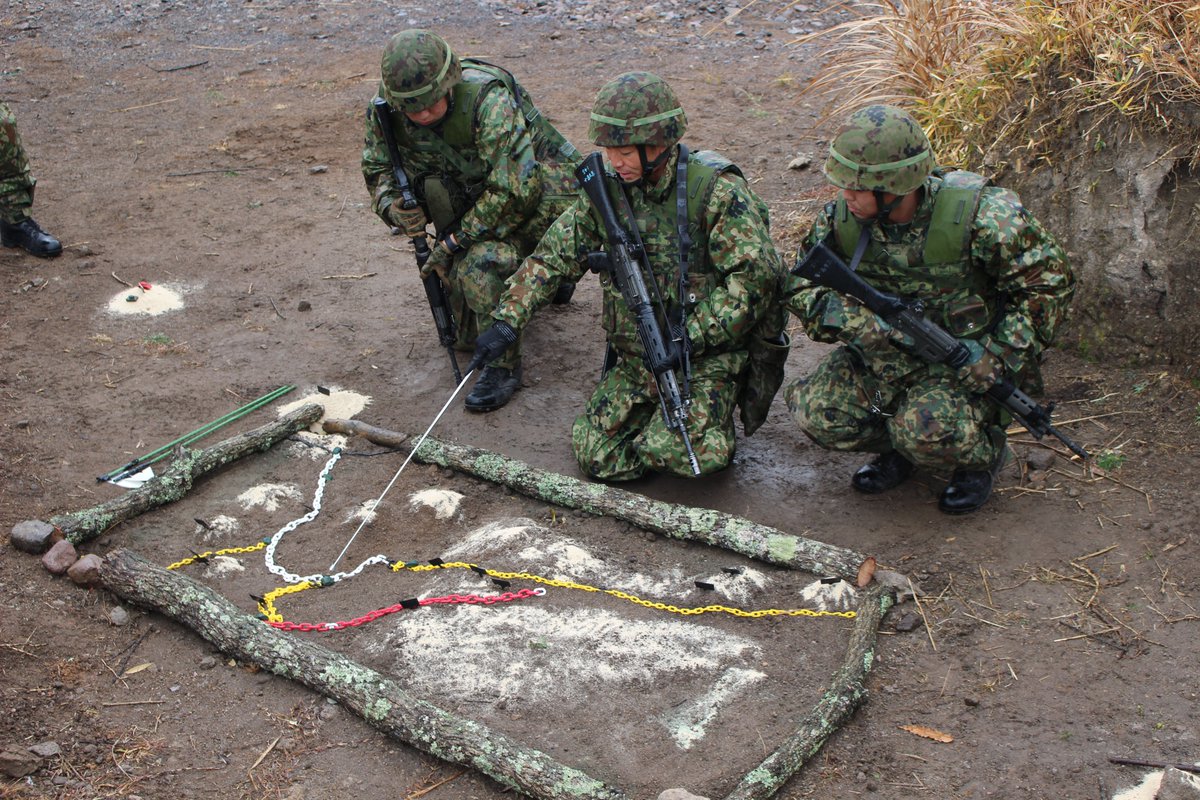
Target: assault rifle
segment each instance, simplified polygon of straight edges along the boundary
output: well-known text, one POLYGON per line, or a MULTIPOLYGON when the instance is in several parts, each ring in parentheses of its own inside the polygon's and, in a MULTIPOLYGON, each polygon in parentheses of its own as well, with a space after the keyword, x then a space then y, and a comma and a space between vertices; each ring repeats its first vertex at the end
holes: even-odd
MULTIPOLYGON (((945 364, 955 370, 970 362, 971 352, 964 343, 924 316, 924 307, 920 301, 909 302, 875 289, 847 266, 838 255, 823 243, 818 243, 810 249, 804 259, 797 264, 792 273, 815 283, 856 299, 894 328, 909 337, 914 343, 905 350, 927 362, 945 364)), ((1046 433, 1053 436, 1086 461, 1089 454, 1051 423, 1052 403, 1044 407, 1040 405, 1006 378, 1001 377, 985 394, 1007 411, 1039 441, 1046 433)))
MULTIPOLYGON (((461 383, 462 377, 455 353, 456 329, 446 289, 437 273, 433 271, 422 279, 426 295, 434 320, 440 345, 447 348, 456 382, 461 383)), ((390 108, 383 97, 376 97, 372 102, 377 121, 382 132, 392 166, 393 180, 401 195, 401 208, 414 209, 418 204, 403 166, 390 118, 390 108)), ((432 254, 425 235, 419 235, 411 239, 414 248, 418 269, 422 269, 432 254)))
MULTIPOLYGON (((701 471, 686 428, 688 400, 682 394, 674 371, 675 361, 656 314, 643 272, 646 255, 641 242, 631 237, 619 223, 604 181, 601 153, 593 152, 575 170, 577 178, 602 220, 608 240, 606 267, 634 319, 639 339, 643 347, 645 364, 655 377, 664 419, 668 429, 677 432, 682 439, 693 474, 699 476, 701 471)), ((685 344, 678 339, 674 345, 681 349, 685 344)), ((647 264, 646 273, 651 274, 647 264)))

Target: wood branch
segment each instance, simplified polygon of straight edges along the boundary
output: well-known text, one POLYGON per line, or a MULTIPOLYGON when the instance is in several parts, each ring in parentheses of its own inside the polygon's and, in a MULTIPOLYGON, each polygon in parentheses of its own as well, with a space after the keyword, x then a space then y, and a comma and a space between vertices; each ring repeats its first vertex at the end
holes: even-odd
POLYGON ((624 793, 480 724, 451 714, 427 702, 413 697, 396 681, 321 646, 277 630, 247 614, 205 586, 183 575, 166 570, 122 548, 107 556, 100 570, 101 583, 111 592, 131 602, 151 608, 187 626, 227 654, 304 685, 334 699, 389 736, 443 760, 476 769, 504 785, 535 798, 554 800, 624 800, 624 793))
POLYGON ((843 663, 834 676, 829 690, 778 749, 748 774, 724 800, 764 800, 770 797, 822 747, 827 739, 842 725, 867 698, 865 679, 872 666, 879 623, 895 601, 892 588, 875 584, 863 594, 843 663))
MULTIPOLYGON (((759 560, 821 575, 836 576, 855 583, 866 556, 853 551, 794 535, 719 511, 657 501, 629 491, 596 482, 589 482, 542 470, 490 451, 442 442, 431 437, 425 439, 414 456, 415 460, 451 468, 509 487, 524 494, 560 506, 624 520, 644 529, 673 538, 701 542, 733 551, 759 560)), ((405 438, 404 434, 378 428, 356 420, 326 419, 322 425, 327 433, 356 434, 378 444, 394 447, 405 438)))
POLYGON ((203 450, 180 449, 162 474, 148 481, 139 488, 90 508, 53 517, 48 524, 60 530, 66 539, 76 544, 95 538, 113 526, 159 506, 175 502, 186 495, 197 478, 248 454, 267 450, 279 441, 316 422, 324 412, 320 404, 307 404, 272 422, 229 438, 203 450))

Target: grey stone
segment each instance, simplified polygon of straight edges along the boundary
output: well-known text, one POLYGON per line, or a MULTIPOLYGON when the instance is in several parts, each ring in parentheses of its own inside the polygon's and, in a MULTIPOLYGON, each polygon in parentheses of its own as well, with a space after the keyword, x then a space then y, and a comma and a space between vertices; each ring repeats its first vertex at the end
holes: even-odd
POLYGON ((673 788, 665 790, 659 794, 657 800, 708 800, 708 798, 694 794, 682 788, 673 788))
POLYGON ((129 613, 123 608, 117 605, 109 612, 108 617, 110 624, 120 627, 128 624, 130 618, 129 613))
POLYGON ((15 525, 12 529, 10 538, 14 547, 25 552, 36 554, 42 554, 56 541, 62 539, 62 534, 46 522, 38 520, 26 520, 15 525))
POLYGON ((1155 796, 1155 800, 1200 800, 1200 779, 1174 767, 1168 767, 1164 772, 1160 788, 1155 796))
POLYGON ((61 754, 61 748, 56 742, 50 741, 46 741, 30 746, 29 751, 40 757, 45 758, 61 754))
POLYGON ((63 575, 78 559, 78 555, 73 544, 64 539, 55 543, 42 557, 43 566, 51 573, 55 575, 63 575))

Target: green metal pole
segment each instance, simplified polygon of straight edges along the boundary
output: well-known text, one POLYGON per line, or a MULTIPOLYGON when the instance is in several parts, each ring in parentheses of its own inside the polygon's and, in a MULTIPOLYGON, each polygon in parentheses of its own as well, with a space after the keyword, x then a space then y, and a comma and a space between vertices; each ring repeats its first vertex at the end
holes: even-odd
POLYGON ((129 475, 143 467, 156 462, 167 456, 175 446, 189 444, 283 396, 296 387, 289 384, 280 387, 237 409, 134 460, 97 478, 98 482, 113 482, 129 475))

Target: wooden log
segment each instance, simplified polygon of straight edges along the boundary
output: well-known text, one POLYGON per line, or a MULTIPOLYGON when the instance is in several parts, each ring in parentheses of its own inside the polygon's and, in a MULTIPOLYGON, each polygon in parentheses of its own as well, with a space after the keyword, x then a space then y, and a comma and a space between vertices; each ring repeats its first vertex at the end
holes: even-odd
POLYGON ((396 681, 321 646, 280 631, 247 614, 202 584, 157 566, 128 551, 119 549, 107 555, 99 575, 106 589, 131 602, 154 609, 187 626, 227 654, 304 685, 334 699, 389 736, 446 761, 472 768, 515 790, 535 798, 551 800, 624 800, 624 793, 586 775, 477 722, 459 717, 412 696, 396 681))
MULTIPOLYGON (((785 532, 719 511, 662 502, 620 488, 545 471, 489 451, 443 442, 431 437, 423 441, 413 459, 447 467, 509 487, 524 494, 563 507, 582 510, 597 515, 614 517, 668 537, 707 543, 763 561, 826 576, 836 576, 855 583, 866 558, 863 554, 785 532)), ((378 428, 356 420, 326 419, 322 426, 327 433, 355 434, 391 448, 403 440, 404 434, 378 428)))
POLYGON ((858 608, 854 626, 842 665, 834 675, 829 689, 781 746, 757 767, 749 772, 724 800, 766 800, 782 787, 824 744, 867 698, 866 677, 872 667, 878 627, 883 617, 895 602, 895 595, 890 587, 876 583, 864 592, 858 608))
POLYGON ((316 422, 325 411, 319 404, 307 404, 278 419, 255 429, 236 435, 203 450, 180 448, 162 474, 146 482, 143 486, 90 508, 53 517, 48 524, 61 531, 65 538, 75 544, 95 538, 113 526, 157 507, 179 500, 187 494, 196 479, 217 468, 254 452, 265 451, 279 441, 316 422))

